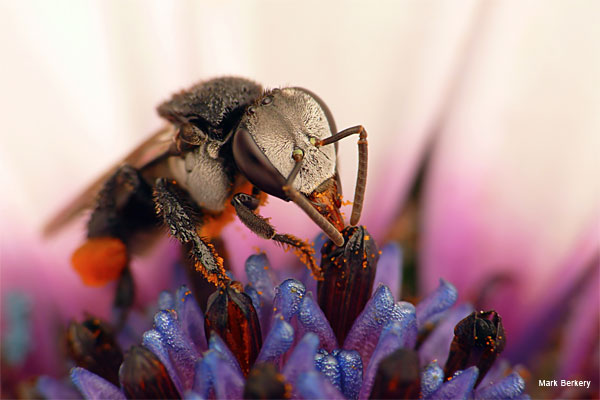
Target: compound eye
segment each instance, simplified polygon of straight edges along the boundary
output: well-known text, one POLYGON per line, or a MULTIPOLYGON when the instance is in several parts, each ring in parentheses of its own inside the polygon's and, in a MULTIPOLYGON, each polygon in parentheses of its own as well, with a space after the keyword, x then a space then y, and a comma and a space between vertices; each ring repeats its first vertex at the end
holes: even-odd
POLYGON ((241 127, 234 133, 233 144, 233 153, 235 162, 239 169, 250 182, 262 191, 287 201, 287 197, 283 191, 283 187, 285 184, 285 179, 274 166, 258 146, 251 135, 245 127, 241 127))

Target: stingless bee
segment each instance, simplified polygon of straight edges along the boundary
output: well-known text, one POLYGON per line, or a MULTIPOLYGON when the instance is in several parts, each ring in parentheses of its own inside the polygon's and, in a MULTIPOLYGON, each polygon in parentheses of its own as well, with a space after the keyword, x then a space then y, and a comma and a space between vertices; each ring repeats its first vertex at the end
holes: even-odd
POLYGON ((48 224, 46 232, 51 232, 67 222, 86 207, 94 208, 87 226, 87 241, 73 253, 72 263, 87 284, 101 285, 111 280, 130 278, 127 267, 135 233, 149 230, 161 222, 167 227, 171 235, 189 246, 194 265, 210 282, 222 287, 230 281, 223 266, 223 262, 207 238, 216 236, 223 225, 232 220, 235 213, 254 234, 291 247, 302 257, 318 280, 321 273, 312 256, 313 251, 307 243, 291 235, 277 233, 269 221, 257 212, 267 194, 296 203, 336 245, 340 246, 345 242, 340 232, 345 226, 341 211, 341 191, 337 168, 337 141, 354 134, 358 135, 359 165, 350 225, 356 225, 360 217, 366 184, 367 164, 367 133, 361 125, 337 132, 332 115, 321 99, 306 89, 291 87, 264 91, 260 85, 244 78, 224 77, 201 82, 173 96, 158 107, 158 113, 170 123, 168 127, 155 134, 125 158, 124 162, 100 179, 48 224))

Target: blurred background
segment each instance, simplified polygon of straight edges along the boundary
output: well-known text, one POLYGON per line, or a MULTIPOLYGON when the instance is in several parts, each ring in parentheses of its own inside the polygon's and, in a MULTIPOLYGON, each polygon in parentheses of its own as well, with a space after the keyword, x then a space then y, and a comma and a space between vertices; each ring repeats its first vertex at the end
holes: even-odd
MULTIPOLYGON (((163 124, 154 108, 170 95, 200 80, 226 75, 241 75, 270 87, 303 86, 318 94, 329 105, 339 129, 361 124, 368 130, 370 161, 363 222, 379 241, 404 240, 418 259, 413 297, 429 292, 442 277, 456 284, 462 299, 498 310, 505 320, 509 343, 506 350, 512 361, 523 363, 542 378, 598 375, 600 183, 600 5, 594 1, 380 1, 376 2, 184 1, 0 1, 0 77, 2 121, 0 159, 2 238, 2 304, 7 305, 7 293, 27 293, 26 306, 34 326, 65 320, 91 307, 107 314, 112 288, 86 289, 69 267, 69 256, 84 235, 82 221, 49 242, 38 235, 43 223, 95 178, 163 124), (539 372, 548 359, 539 355, 553 348, 553 365, 539 372), (419 193, 411 189, 418 170, 423 172, 419 193)), ((279 230, 310 239, 318 231, 298 209, 273 199, 263 211, 279 230)), ((242 260, 258 246, 268 252, 275 264, 289 262, 282 252, 255 238, 236 222, 223 233, 232 258, 242 260)), ((353 191, 357 160, 355 140, 340 143, 341 176, 347 198, 353 191)), ((154 299, 166 274, 164 266, 134 270, 144 286, 139 302, 154 299)), ((17 365, 26 365, 33 352, 16 355, 17 365)), ((3 338, 11 314, 3 307, 3 338)), ((49 368, 51 361, 35 368, 49 368)))

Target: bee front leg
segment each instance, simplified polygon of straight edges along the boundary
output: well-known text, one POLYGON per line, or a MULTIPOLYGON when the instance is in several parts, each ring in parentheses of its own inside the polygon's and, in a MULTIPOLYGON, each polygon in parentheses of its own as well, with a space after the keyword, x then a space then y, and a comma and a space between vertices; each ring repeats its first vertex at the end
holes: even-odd
POLYGON ((314 256, 314 249, 306 242, 292 235, 286 234, 278 234, 275 229, 268 220, 257 213, 257 209, 260 203, 257 193, 253 191, 254 196, 243 193, 238 193, 234 195, 231 202, 238 216, 244 225, 257 235, 262 238, 275 241, 284 245, 292 247, 295 251, 297 256, 308 266, 316 280, 322 279, 322 272, 316 263, 314 256))
POLYGON ((183 189, 177 186, 176 182, 159 177, 155 183, 153 196, 157 213, 162 217, 164 224, 169 230, 170 234, 182 243, 191 245, 191 252, 196 270, 202 273, 208 281, 220 287, 225 287, 230 280, 225 271, 222 258, 218 256, 212 244, 200 237, 197 230, 201 223, 200 212, 183 189))
POLYGON ((344 130, 333 135, 325 139, 319 141, 314 145, 319 146, 323 146, 334 143, 351 135, 355 134, 359 135, 359 139, 357 143, 358 147, 359 162, 356 181, 354 198, 350 223, 353 227, 358 224, 361 215, 366 187, 368 158, 368 150, 367 133, 365 129, 361 124, 344 130))

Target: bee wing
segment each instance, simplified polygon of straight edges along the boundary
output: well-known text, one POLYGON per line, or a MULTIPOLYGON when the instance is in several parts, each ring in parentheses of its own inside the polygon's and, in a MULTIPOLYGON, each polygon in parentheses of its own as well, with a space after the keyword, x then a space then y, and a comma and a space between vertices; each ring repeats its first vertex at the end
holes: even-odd
POLYGON ((94 207, 96 197, 105 181, 123 164, 128 164, 136 168, 142 168, 164 158, 169 155, 174 136, 174 130, 173 126, 168 126, 158 131, 143 142, 119 162, 109 169, 94 181, 78 196, 73 200, 44 225, 42 233, 47 237, 55 234, 79 216, 85 210, 94 207))

